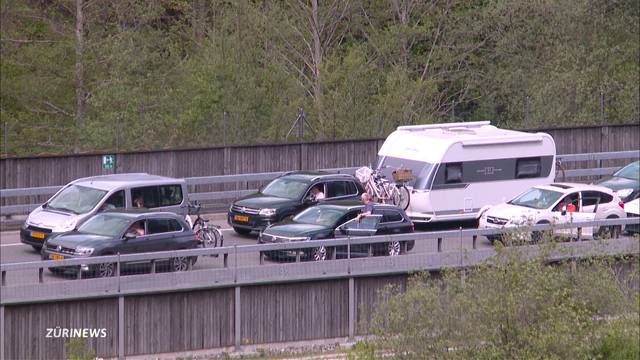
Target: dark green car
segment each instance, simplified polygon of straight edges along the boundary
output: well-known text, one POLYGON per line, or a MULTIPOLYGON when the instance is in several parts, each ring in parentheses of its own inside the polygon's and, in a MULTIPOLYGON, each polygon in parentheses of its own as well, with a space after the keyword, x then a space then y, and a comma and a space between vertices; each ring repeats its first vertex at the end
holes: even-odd
MULTIPOLYGON (((282 243, 298 241, 308 241, 349 236, 366 236, 410 233, 414 232, 414 225, 401 208, 387 204, 375 204, 373 214, 356 221, 356 216, 362 212, 363 207, 362 203, 351 201, 338 202, 321 204, 308 208, 295 216, 268 227, 261 233, 258 239, 259 243, 282 243)), ((336 257, 346 256, 347 252, 347 246, 332 248, 321 246, 317 248, 307 248, 302 251, 301 256, 309 260, 321 261, 333 257, 334 250, 336 257)), ((376 243, 371 246, 372 255, 399 255, 403 250, 405 244, 398 241, 394 241, 387 243, 376 243)), ((351 256, 368 256, 370 248, 368 244, 351 246, 351 256)), ((276 258, 296 257, 297 251, 272 251, 267 253, 267 257, 276 258)), ((407 241, 406 247, 407 251, 412 249, 415 241, 407 241)))

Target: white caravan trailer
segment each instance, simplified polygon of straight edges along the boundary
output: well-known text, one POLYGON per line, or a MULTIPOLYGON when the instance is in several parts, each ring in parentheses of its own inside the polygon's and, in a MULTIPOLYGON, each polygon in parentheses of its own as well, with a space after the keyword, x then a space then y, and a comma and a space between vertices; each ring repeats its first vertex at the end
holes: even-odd
POLYGON ((387 137, 378 154, 377 167, 387 178, 391 178, 391 172, 400 167, 407 167, 412 170, 413 180, 406 184, 411 194, 407 213, 415 222, 429 222, 477 219, 485 209, 492 205, 506 201, 532 186, 553 182, 555 177, 555 162, 556 150, 553 138, 545 133, 530 133, 501 129, 491 125, 489 121, 410 126, 401 126, 387 137))

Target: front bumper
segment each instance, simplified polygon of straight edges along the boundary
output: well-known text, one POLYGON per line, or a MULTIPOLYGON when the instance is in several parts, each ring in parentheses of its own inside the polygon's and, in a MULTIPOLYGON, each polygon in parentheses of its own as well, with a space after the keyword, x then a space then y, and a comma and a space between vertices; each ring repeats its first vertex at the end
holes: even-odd
POLYGON ((20 230, 20 241, 23 243, 28 245, 42 247, 46 240, 58 234, 59 233, 54 233, 49 229, 32 226, 27 226, 23 225, 20 230))
POLYGON ((243 213, 232 211, 228 212, 227 220, 228 224, 234 227, 255 231, 261 231, 270 225, 276 222, 276 216, 266 217, 254 214, 243 213))
MULTIPOLYGON (((42 249, 41 256, 42 260, 62 260, 82 258, 86 258, 86 256, 82 256, 63 252, 54 251, 45 247, 42 249)), ((93 272, 91 265, 80 264, 82 265, 78 266, 70 266, 52 267, 55 269, 66 272, 77 273, 79 269, 80 271, 89 273, 93 272)))

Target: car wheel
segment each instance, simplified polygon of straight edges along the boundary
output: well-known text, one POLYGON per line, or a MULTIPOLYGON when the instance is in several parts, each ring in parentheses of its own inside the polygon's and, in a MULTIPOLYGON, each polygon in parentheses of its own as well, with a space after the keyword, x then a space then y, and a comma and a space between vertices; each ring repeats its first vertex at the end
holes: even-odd
POLYGON ((392 241, 387 244, 387 250, 386 254, 389 256, 396 256, 400 255, 401 251, 401 243, 398 241, 392 241))
POLYGON ((252 230, 238 227, 233 227, 234 231, 239 234, 242 235, 246 235, 250 233, 251 231, 252 230))
POLYGON ((171 259, 171 270, 174 271, 187 271, 189 268, 189 262, 193 260, 189 257, 182 256, 180 257, 176 257, 171 259))
MULTIPOLYGON (((532 231, 531 234, 531 243, 533 244, 537 244, 543 240, 545 236, 545 234, 549 234, 551 232, 547 231, 532 231)), ((541 221, 537 223, 535 224, 537 225, 547 225, 550 223, 547 221, 541 221)))
MULTIPOLYGON (((609 226, 603 226, 599 227, 599 228, 594 236, 600 239, 610 239, 615 238, 615 236, 620 234, 621 232, 621 226, 616 225, 613 225, 609 226)), ((616 219, 619 217, 615 216, 610 216, 606 218, 609 219, 616 219)))
POLYGON ((116 263, 101 263, 103 264, 98 264, 95 270, 95 273, 97 277, 111 277, 115 275, 116 273, 116 263))
POLYGON ((40 245, 31 245, 34 251, 35 250, 36 252, 40 252, 42 250, 42 246, 40 245))
POLYGON ((323 261, 327 259, 327 256, 328 252, 326 247, 324 246, 320 246, 322 247, 315 248, 312 250, 311 255, 311 259, 315 261, 323 261))

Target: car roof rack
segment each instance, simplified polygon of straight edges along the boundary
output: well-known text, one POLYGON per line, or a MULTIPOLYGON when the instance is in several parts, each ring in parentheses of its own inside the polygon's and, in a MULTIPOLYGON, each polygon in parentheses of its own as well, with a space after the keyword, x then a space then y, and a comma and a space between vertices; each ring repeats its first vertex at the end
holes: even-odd
POLYGON ((446 129, 457 128, 459 129, 464 128, 468 129, 481 126, 490 125, 490 121, 477 121, 473 122, 456 122, 452 123, 432 124, 401 126, 397 127, 397 130, 414 131, 419 131, 431 129, 446 129))

